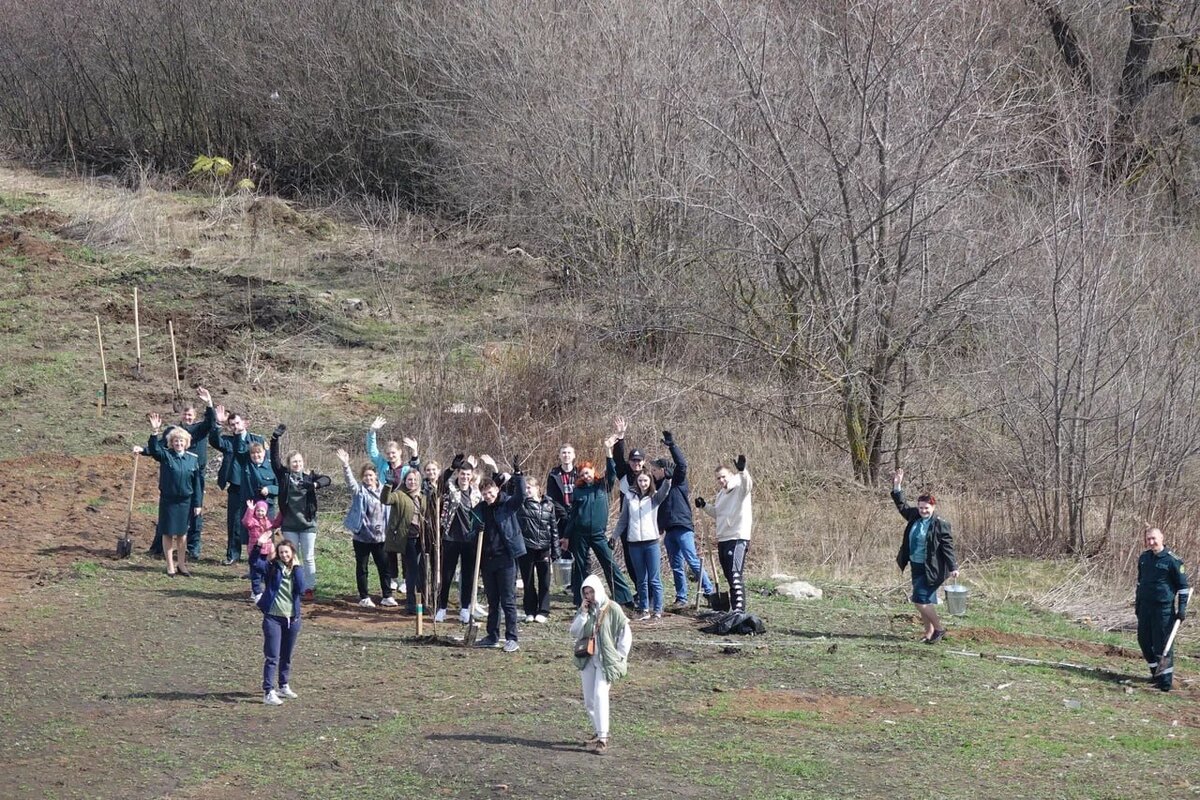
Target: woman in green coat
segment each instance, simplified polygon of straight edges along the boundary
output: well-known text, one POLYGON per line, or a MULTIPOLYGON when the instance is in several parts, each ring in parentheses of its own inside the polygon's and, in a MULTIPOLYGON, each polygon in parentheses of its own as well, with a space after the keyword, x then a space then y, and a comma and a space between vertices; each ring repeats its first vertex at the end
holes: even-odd
POLYGON ((191 574, 186 565, 186 550, 185 543, 192 514, 201 517, 203 502, 203 470, 196 454, 189 451, 191 436, 183 427, 172 427, 166 432, 165 445, 159 435, 162 428, 162 420, 158 414, 150 414, 149 418, 153 431, 145 448, 135 447, 133 452, 146 454, 159 462, 159 498, 158 530, 163 534, 168 576, 180 574, 189 578, 191 574))

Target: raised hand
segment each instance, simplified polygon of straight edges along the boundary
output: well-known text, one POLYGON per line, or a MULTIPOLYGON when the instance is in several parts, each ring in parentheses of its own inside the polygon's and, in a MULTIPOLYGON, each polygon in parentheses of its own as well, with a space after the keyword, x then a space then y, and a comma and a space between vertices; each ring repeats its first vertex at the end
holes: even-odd
POLYGON ((898 488, 902 486, 904 477, 904 469, 896 469, 893 473, 892 479, 893 487, 898 488))
POLYGON ((148 416, 149 421, 153 429, 156 431, 162 427, 162 417, 157 413, 150 413, 148 416))
POLYGON ((700 509, 705 508, 707 504, 704 498, 699 496, 695 498, 695 506, 700 509))
POLYGON ((612 434, 605 438, 603 442, 610 455, 612 450, 615 445, 621 438, 615 434, 612 434))
POLYGON ((248 509, 253 509, 255 505, 255 501, 248 499, 247 498, 246 505, 248 509))
POLYGON ((379 430, 386 425, 386 419, 382 416, 377 416, 370 425, 370 429, 375 431, 379 430))
POLYGON ((275 428, 272 434, 272 438, 277 439, 281 438, 287 430, 287 426, 283 423, 279 423, 275 428))
POLYGON ((626 420, 621 416, 616 416, 614 419, 614 431, 618 439, 623 439, 627 433, 628 425, 626 420))
POLYGON ((214 413, 218 424, 224 425, 229 417, 223 404, 219 404, 214 407, 214 413))
POLYGON ((477 460, 474 455, 468 455, 466 458, 466 463, 473 469, 477 468, 479 462, 477 460))
POLYGON ((145 452, 142 446, 136 445, 132 447, 132 451, 135 455, 139 455, 145 452))
POLYGON ((213 406, 211 394, 205 387, 199 387, 197 390, 198 397, 208 406, 213 406))
POLYGON ((498 466, 494 459, 489 454, 480 454, 480 461, 489 467, 494 472, 498 471, 498 466))
POLYGON ((404 445, 410 452, 415 459, 419 454, 419 450, 418 443, 413 437, 404 437, 402 441, 404 445))
POLYGON ((511 463, 513 468, 513 475, 521 474, 521 460, 519 456, 514 455, 511 459, 511 463))
POLYGON ((336 450, 336 455, 339 460, 345 466, 349 466, 350 462, 350 457, 347 451, 341 447, 336 450))
POLYGON ((735 464, 736 468, 739 472, 743 472, 746 468, 747 462, 745 455, 739 454, 735 460, 735 464))
POLYGON ((670 447, 674 445, 674 440, 672 431, 667 430, 662 431, 662 442, 665 446, 670 447))
POLYGON ((462 469, 466 463, 465 456, 463 453, 457 453, 454 457, 451 463, 451 469, 455 471, 462 469))

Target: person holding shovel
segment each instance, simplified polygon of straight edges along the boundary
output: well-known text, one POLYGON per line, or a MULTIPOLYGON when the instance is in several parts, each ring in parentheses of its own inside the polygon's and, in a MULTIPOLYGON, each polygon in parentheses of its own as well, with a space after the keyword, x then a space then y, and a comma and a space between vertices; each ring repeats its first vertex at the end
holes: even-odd
POLYGON ((191 436, 182 427, 173 427, 167 432, 165 444, 160 436, 163 421, 156 412, 148 416, 153 431, 145 448, 133 447, 135 453, 144 453, 159 462, 159 488, 160 494, 157 525, 164 538, 164 550, 167 562, 167 574, 174 577, 177 573, 190 578, 186 563, 186 539, 191 515, 200 516, 203 510, 203 486, 198 457, 188 449, 191 444, 191 436))
POLYGON ((513 472, 504 490, 491 477, 480 483, 482 499, 474 510, 477 536, 482 536, 480 575, 484 586, 488 607, 486 637, 474 644, 478 647, 502 647, 507 654, 519 650, 516 593, 517 560, 526 554, 526 547, 517 516, 525 499, 526 487, 519 458, 513 457, 513 472), (505 620, 505 641, 502 646, 499 641, 499 619, 502 609, 505 620))
POLYGON ((1162 692, 1170 692, 1173 680, 1173 648, 1167 649, 1166 643, 1176 622, 1185 621, 1187 614, 1187 606, 1191 591, 1182 560, 1165 548, 1161 529, 1149 528, 1144 535, 1146 549, 1139 558, 1138 565, 1135 609, 1138 622, 1137 635, 1139 645, 1150 669, 1151 680, 1162 692))
MULTIPOLYGON (((181 427, 191 435, 192 443, 188 449, 197 456, 200 470, 202 488, 205 482, 205 472, 207 465, 209 434, 216 425, 216 420, 211 395, 205 387, 199 387, 196 393, 205 404, 203 418, 197 420, 197 409, 194 403, 188 403, 181 412, 180 422, 174 427, 181 427)), ((194 516, 190 518, 187 536, 187 556, 190 560, 199 561, 201 554, 201 544, 203 525, 203 516, 194 516)), ((155 537, 148 552, 155 556, 163 556, 162 538, 164 534, 156 528, 155 537)))
POLYGON ((710 504, 701 497, 696 498, 695 505, 715 519, 718 558, 729 588, 731 610, 745 612, 746 600, 743 575, 750 542, 753 523, 752 504, 753 479, 747 468, 745 455, 738 455, 734 463, 736 475, 724 466, 718 467, 716 474, 718 492, 710 504))
POLYGON ((902 489, 904 470, 898 469, 894 472, 891 497, 899 513, 907 522, 896 559, 901 572, 908 565, 911 571, 912 589, 911 600, 917 607, 924 625, 923 643, 933 644, 941 640, 946 632, 936 611, 937 589, 948 578, 957 578, 959 574, 956 562, 950 523, 936 514, 936 497, 930 494, 919 495, 915 509, 907 504, 902 489))
POLYGON ((609 740, 610 685, 628 673, 628 657, 632 644, 631 627, 620 606, 608 598, 602 582, 597 576, 590 575, 582 582, 580 607, 570 626, 570 635, 575 643, 573 651, 576 667, 580 671, 584 705, 595 733, 585 744, 585 748, 600 755, 607 751, 609 740))

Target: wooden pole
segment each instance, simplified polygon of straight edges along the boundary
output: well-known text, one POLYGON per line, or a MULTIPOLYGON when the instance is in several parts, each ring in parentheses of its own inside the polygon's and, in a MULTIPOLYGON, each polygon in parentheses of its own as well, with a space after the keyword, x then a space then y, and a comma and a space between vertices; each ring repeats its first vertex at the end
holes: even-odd
POLYGON ((99 315, 96 315, 96 323, 100 358, 102 369, 102 376, 103 380, 102 387, 102 407, 107 405, 107 397, 108 383, 107 374, 100 319, 99 315))
POLYGON ((177 356, 176 343, 173 327, 173 321, 169 321, 169 330, 171 342, 175 381, 175 392, 177 399, 182 397, 177 356))
POLYGON ((135 373, 140 378, 142 374, 142 362, 140 342, 140 323, 138 297, 138 289, 135 285, 133 299, 133 306, 135 322, 135 334, 136 360, 135 373))

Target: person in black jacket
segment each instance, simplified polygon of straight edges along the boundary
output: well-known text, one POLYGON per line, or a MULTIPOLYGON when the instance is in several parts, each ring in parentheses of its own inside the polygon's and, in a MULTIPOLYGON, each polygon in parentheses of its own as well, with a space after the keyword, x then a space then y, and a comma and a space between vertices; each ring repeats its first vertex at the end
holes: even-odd
POLYGON ((525 498, 518 512, 518 518, 527 553, 519 559, 519 568, 524 588, 523 599, 524 621, 546 624, 550 610, 549 580, 551 561, 558 558, 557 535, 558 531, 554 507, 550 500, 542 496, 537 478, 526 478, 525 498))
POLYGON ((565 528, 571 505, 573 492, 579 476, 579 472, 576 466, 576 451, 571 443, 562 443, 558 453, 559 464, 550 470, 547 479, 544 494, 554 506, 559 538, 565 536, 565 528))
POLYGON ((303 552, 305 587, 303 599, 311 601, 316 584, 315 545, 317 530, 317 502, 316 489, 331 486, 331 477, 312 471, 306 472, 304 458, 299 452, 288 454, 286 465, 281 457, 280 439, 288 427, 279 423, 272 434, 270 445, 271 464, 276 473, 279 489, 279 510, 282 517, 281 530, 284 537, 303 552))
POLYGON ((484 480, 479 487, 483 500, 474 508, 477 535, 483 536, 480 572, 488 602, 487 636, 475 644, 479 647, 502 647, 506 653, 518 651, 518 624, 515 594, 517 559, 524 555, 526 550, 518 519, 518 512, 525 497, 525 482, 518 459, 513 458, 514 471, 510 481, 511 494, 503 493, 493 480, 484 480), (505 644, 499 644, 499 618, 502 607, 505 619, 505 644))
POLYGON ((1139 556, 1135 608, 1138 622, 1137 635, 1139 646, 1150 669, 1151 680, 1162 692, 1170 691, 1173 680, 1173 647, 1167 651, 1166 644, 1175 622, 1185 620, 1191 591, 1182 561, 1164 547, 1162 531, 1152 527, 1145 532, 1144 539, 1147 549, 1139 556))
POLYGON ((670 493, 658 509, 658 521, 673 576, 676 607, 688 606, 688 583, 685 564, 694 579, 698 576, 701 592, 707 597, 712 595, 714 588, 699 556, 695 538, 695 530, 691 503, 688 465, 670 430, 663 430, 662 442, 668 449, 671 459, 659 458, 651 464, 651 474, 657 484, 668 479, 671 483, 670 493))
POLYGON ((913 590, 911 600, 917 607, 925 627, 924 643, 932 644, 941 640, 946 633, 935 610, 937 588, 948 578, 957 578, 958 572, 949 522, 936 514, 936 500, 932 495, 924 494, 919 497, 915 508, 906 504, 902 489, 904 473, 900 468, 894 473, 891 497, 898 511, 907 522, 896 560, 901 571, 910 565, 913 590))

